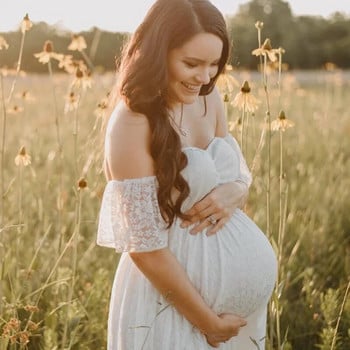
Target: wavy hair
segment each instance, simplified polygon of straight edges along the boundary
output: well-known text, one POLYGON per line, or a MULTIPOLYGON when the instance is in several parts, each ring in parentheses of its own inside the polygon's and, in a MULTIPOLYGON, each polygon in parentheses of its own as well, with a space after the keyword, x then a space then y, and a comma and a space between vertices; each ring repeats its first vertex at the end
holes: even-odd
POLYGON ((124 99, 129 108, 134 111, 143 114, 147 117, 151 131, 150 151, 155 165, 155 173, 159 185, 157 197, 162 215, 170 227, 176 215, 181 218, 187 218, 181 211, 181 205, 189 194, 189 186, 181 174, 181 170, 187 165, 187 157, 182 151, 180 137, 170 123, 165 94, 168 84, 167 57, 170 50, 181 47, 196 34, 206 32, 217 36, 223 41, 223 47, 217 73, 208 84, 201 87, 200 95, 206 95, 211 92, 218 77, 224 69, 229 53, 229 44, 225 20, 216 7, 206 0, 157 0, 149 10, 144 20, 138 27, 123 51, 119 71, 117 94, 124 99), (173 188, 177 190, 179 195, 175 199, 172 195, 173 188))

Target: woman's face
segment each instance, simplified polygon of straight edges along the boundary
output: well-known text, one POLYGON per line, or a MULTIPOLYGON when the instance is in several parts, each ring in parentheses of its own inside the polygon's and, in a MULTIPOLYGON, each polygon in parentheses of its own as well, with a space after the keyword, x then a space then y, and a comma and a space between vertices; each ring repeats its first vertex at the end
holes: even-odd
POLYGON ((208 84, 213 77, 218 73, 218 65, 221 57, 223 46, 222 40, 216 35, 209 33, 199 33, 194 36, 182 46, 174 49, 169 52, 168 57, 168 102, 170 106, 179 102, 187 104, 193 103, 198 96, 202 85, 208 84))

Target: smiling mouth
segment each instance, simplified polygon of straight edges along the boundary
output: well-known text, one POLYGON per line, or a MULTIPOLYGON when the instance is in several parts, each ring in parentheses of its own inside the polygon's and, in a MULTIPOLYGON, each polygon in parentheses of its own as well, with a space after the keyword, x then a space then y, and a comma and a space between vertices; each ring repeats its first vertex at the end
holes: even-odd
POLYGON ((183 86, 187 88, 189 90, 194 93, 198 93, 200 90, 201 86, 189 84, 184 82, 181 82, 183 86))

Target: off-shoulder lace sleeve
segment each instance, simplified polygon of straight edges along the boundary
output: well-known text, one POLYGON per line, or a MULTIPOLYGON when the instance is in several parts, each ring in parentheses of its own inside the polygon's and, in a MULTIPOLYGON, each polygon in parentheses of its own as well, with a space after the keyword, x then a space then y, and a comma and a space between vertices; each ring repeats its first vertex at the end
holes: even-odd
POLYGON ((240 167, 239 177, 238 180, 243 182, 244 183, 249 187, 251 185, 252 181, 252 176, 250 171, 247 165, 244 157, 238 143, 232 135, 228 134, 224 138, 227 143, 234 149, 238 156, 239 157, 240 167))
POLYGON ((161 216, 157 198, 157 190, 158 184, 155 176, 151 176, 137 179, 130 179, 122 181, 112 180, 108 182, 105 188, 101 205, 97 237, 97 244, 103 246, 114 248, 118 252, 140 252, 156 250, 166 247, 168 243, 168 233, 166 228, 166 224, 161 216))

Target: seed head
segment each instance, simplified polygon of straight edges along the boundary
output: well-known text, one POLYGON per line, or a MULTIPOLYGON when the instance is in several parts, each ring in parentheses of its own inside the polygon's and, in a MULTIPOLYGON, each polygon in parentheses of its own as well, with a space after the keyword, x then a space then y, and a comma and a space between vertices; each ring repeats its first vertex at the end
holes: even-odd
POLYGON ((81 190, 85 189, 87 186, 87 180, 86 182, 85 178, 80 178, 78 181, 78 189, 81 190))
POLYGON ((286 53, 284 52, 286 52, 284 48, 280 47, 276 50, 279 55, 282 55, 286 53))
POLYGON ((28 328, 30 331, 34 331, 38 329, 39 328, 39 324, 34 322, 30 320, 27 322, 28 328))
POLYGON ((273 120, 271 123, 271 130, 275 131, 279 131, 283 132, 287 130, 286 129, 293 127, 295 125, 294 122, 288 119, 287 118, 284 111, 282 110, 281 110, 277 119, 273 120))
POLYGON ((43 52, 49 53, 53 52, 53 45, 52 41, 48 40, 44 43, 43 51, 45 51, 43 52))
POLYGON ((18 334, 19 342, 21 345, 25 345, 29 343, 29 332, 27 331, 23 331, 18 334))
POLYGON ((240 90, 241 90, 242 93, 250 93, 251 89, 249 85, 248 81, 245 80, 240 90))
POLYGON ((271 42, 269 38, 265 39, 265 40, 262 46, 262 49, 267 50, 272 50, 272 47, 271 42))
POLYGON ((29 305, 24 306, 24 309, 29 312, 33 312, 34 313, 39 311, 39 308, 35 305, 31 305, 27 304, 29 305))
POLYGON ((22 33, 23 33, 30 30, 33 25, 30 19, 29 18, 28 14, 26 14, 23 19, 21 23, 21 29, 22 33))
POLYGON ((78 79, 82 79, 84 75, 83 71, 79 68, 77 68, 76 73, 76 78, 78 79))
POLYGON ((9 322, 7 324, 8 328, 12 330, 17 331, 20 329, 20 325, 21 321, 19 319, 15 318, 11 318, 9 322))
POLYGON ((256 29, 261 30, 263 28, 264 24, 262 21, 257 21, 255 24, 256 29))

